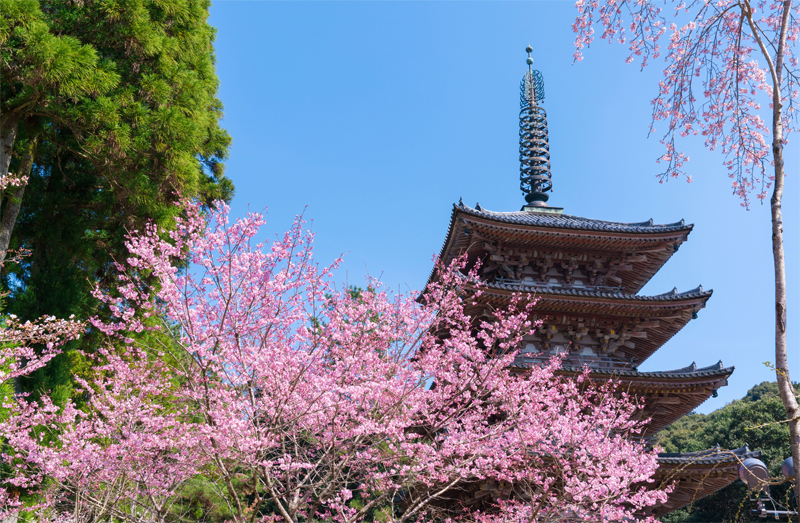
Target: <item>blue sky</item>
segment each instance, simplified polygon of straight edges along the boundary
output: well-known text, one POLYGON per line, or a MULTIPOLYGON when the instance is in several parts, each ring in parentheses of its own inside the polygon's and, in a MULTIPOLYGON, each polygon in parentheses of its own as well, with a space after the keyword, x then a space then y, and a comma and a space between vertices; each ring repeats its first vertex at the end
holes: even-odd
MULTIPOLYGON (((316 234, 316 260, 326 264, 343 253, 345 261, 336 279, 359 285, 367 273, 404 292, 422 287, 430 271, 432 255, 441 249, 453 203, 459 201, 497 211, 519 210, 524 201, 519 190, 518 140, 519 82, 525 70, 525 45, 533 45, 534 66, 544 74, 554 189, 550 203, 573 215, 614 221, 670 223, 683 219, 696 225, 687 242, 644 289, 642 294, 659 294, 672 289, 714 288, 714 294, 697 318, 641 366, 639 370, 670 370, 696 362, 700 367, 722 361, 737 368, 726 387, 697 410, 707 413, 741 396, 753 385, 775 376, 762 362, 773 361, 773 283, 768 204, 745 211, 732 193, 720 153, 705 152, 699 139, 688 139, 682 144, 692 160, 686 165, 695 182, 658 183, 656 158, 663 152, 656 136, 647 137, 651 101, 661 74, 656 62, 645 71, 624 63, 625 48, 597 42, 577 65, 572 63, 574 6, 567 1, 493 2, 251 2, 227 0, 214 3, 209 22, 218 29, 216 48, 221 99, 225 107, 224 125, 234 139, 226 169, 236 186, 233 215, 268 208, 268 233, 288 229, 295 215, 304 211, 316 234)), ((800 186, 800 140, 793 135, 787 150, 787 176, 784 210, 789 296, 789 342, 793 379, 800 380, 798 273, 800 186)))

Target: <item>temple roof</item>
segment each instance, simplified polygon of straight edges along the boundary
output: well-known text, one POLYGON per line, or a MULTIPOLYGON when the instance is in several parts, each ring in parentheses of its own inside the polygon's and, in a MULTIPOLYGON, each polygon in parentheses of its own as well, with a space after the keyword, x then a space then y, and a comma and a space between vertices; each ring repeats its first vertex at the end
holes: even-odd
POLYGON ((461 203, 454 205, 447 235, 441 250, 440 259, 446 264, 463 253, 467 253, 471 262, 486 256, 486 243, 502 244, 514 249, 535 250, 542 256, 561 251, 567 257, 581 252, 593 255, 613 255, 631 266, 628 270, 619 274, 622 291, 631 294, 637 293, 677 250, 687 238, 693 226, 682 221, 670 224, 654 224, 652 220, 633 223, 612 222, 550 212, 517 211, 513 212, 496 212, 483 209, 478 205, 476 209, 461 203))
POLYGON ((675 489, 669 495, 666 503, 654 507, 647 513, 657 517, 691 504, 716 491, 720 490, 738 479, 738 466, 745 458, 761 456, 761 451, 750 451, 747 445, 737 449, 730 450, 722 449, 718 446, 698 452, 670 453, 662 453, 658 455, 658 468, 655 475, 656 485, 675 484, 675 489))
MULTIPOLYGON (((726 367, 722 365, 722 359, 716 363, 707 367, 698 368, 696 363, 692 362, 692 364, 681 369, 656 371, 642 371, 629 369, 609 368, 592 368, 592 374, 603 376, 623 376, 635 378, 643 378, 650 380, 664 378, 668 379, 675 378, 703 378, 723 376, 730 376, 737 367, 726 367)), ((536 363, 523 361, 525 356, 520 356, 522 359, 511 364, 511 368, 523 369, 529 368, 536 363)), ((560 369, 564 371, 572 371, 579 372, 583 371, 583 365, 573 365, 565 364, 560 369)))
MULTIPOLYGON (((602 381, 613 379, 618 381, 619 389, 645 399, 646 407, 638 413, 643 417, 650 419, 642 436, 650 436, 665 428, 683 416, 691 412, 713 395, 714 391, 727 384, 727 379, 734 371, 735 367, 724 367, 721 361, 713 365, 699 368, 694 364, 677 370, 644 372, 633 369, 597 366, 610 363, 598 358, 586 358, 570 355, 564 362, 558 373, 570 375, 582 373, 586 364, 591 370, 590 378, 602 381)), ((550 356, 530 358, 528 354, 520 354, 511 366, 512 371, 521 372, 535 365, 543 363, 550 356)))
POLYGON ((527 286, 516 284, 491 284, 485 284, 475 304, 467 306, 466 311, 470 314, 478 314, 483 304, 508 304, 515 293, 529 291, 538 299, 532 311, 533 319, 543 319, 545 326, 573 324, 582 318, 587 322, 593 318, 597 322, 590 329, 601 328, 601 323, 610 329, 626 325, 636 333, 631 333, 633 346, 619 346, 618 350, 631 360, 634 366, 641 364, 683 328, 705 304, 712 294, 711 290, 706 291, 700 287, 683 293, 671 292, 655 296, 642 296, 611 292, 527 286))
POLYGON ((453 206, 462 212, 496 221, 513 224, 552 228, 572 229, 587 231, 598 231, 643 234, 682 231, 689 231, 693 228, 692 224, 686 224, 684 220, 669 224, 654 224, 652 217, 649 221, 629 223, 606 221, 587 218, 565 214, 525 211, 503 212, 492 211, 481 208, 473 208, 461 203, 453 206))
POLYGON ((655 373, 645 373, 648 374, 664 374, 684 376, 708 376, 715 375, 728 370, 732 371, 736 368, 734 367, 725 368, 721 360, 714 364, 706 367, 698 368, 695 362, 688 366, 679 369, 668 371, 663 371, 655 373))
POLYGON ((523 281, 510 283, 486 283, 486 288, 517 292, 521 291, 552 295, 592 298, 607 298, 638 302, 665 302, 684 301, 688 299, 701 298, 707 299, 713 294, 713 290, 704 290, 701 285, 691 290, 679 292, 675 288, 671 291, 653 296, 629 294, 623 292, 601 291, 590 289, 583 290, 573 287, 554 286, 545 284, 527 283, 523 281))
POLYGON ((668 453, 659 453, 658 458, 659 464, 672 464, 683 465, 687 464, 700 465, 714 465, 727 463, 734 464, 738 464, 742 460, 752 457, 759 457, 762 453, 760 450, 750 451, 748 445, 732 450, 722 449, 718 445, 712 448, 694 452, 668 453))

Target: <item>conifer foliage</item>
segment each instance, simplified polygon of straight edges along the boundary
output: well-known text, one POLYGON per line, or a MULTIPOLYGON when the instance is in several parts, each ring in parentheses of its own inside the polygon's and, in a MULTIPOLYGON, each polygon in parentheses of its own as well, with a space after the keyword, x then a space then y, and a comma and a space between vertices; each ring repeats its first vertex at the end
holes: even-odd
MULTIPOLYGON (((45 175, 64 176, 57 166, 47 163, 60 154, 61 163, 84 161, 98 179, 95 191, 112 193, 117 209, 141 218, 141 211, 162 201, 176 199, 175 193, 228 196, 231 186, 219 170, 219 159, 223 158, 230 138, 218 125, 222 107, 216 98, 217 80, 214 69, 212 44, 214 31, 206 22, 209 2, 167 1, 61 1, 40 3, 35 0, 3 0, 0 39, 2 46, 2 175, 30 176, 32 168, 53 169, 45 175)), ((0 251, 7 249, 9 231, 2 229, 0 251)), ((4 216, 3 225, 13 226, 13 218, 4 216)), ((15 193, 10 202, 19 205, 21 196, 15 193)))
POLYGON ((254 241, 264 216, 255 213, 230 223, 225 203, 217 202, 217 210, 205 217, 192 205, 171 232, 152 225, 130 237, 128 258, 118 265, 121 285, 112 292, 98 288, 95 295, 110 308, 111 320, 91 319, 91 328, 103 334, 105 342, 93 352, 98 370, 93 380, 80 381, 86 407, 79 409, 70 401, 60 410, 45 396, 39 403, 19 397, 6 400, 11 415, 0 424, 0 433, 13 451, 2 455, 11 472, 1 480, 7 516, 24 497, 35 499, 38 522, 68 517, 73 521, 168 521, 199 517, 180 503, 185 492, 202 484, 228 520, 243 521, 430 521, 454 517, 486 523, 498 521, 633 520, 642 508, 666 500, 666 491, 646 488, 656 467, 656 454, 634 438, 642 427, 634 415, 640 405, 624 394, 614 395, 609 387, 591 387, 587 380, 556 377, 559 360, 519 376, 507 372, 527 328, 531 304, 518 298, 511 308, 477 323, 463 311, 478 280, 459 265, 441 271, 422 297, 391 295, 375 280, 360 291, 331 284, 332 267, 320 267, 312 260, 312 236, 298 219, 292 229, 271 243, 254 241), (179 270, 169 261, 188 252, 191 269, 179 270))
MULTIPOLYGON (((214 29, 207 24, 209 1, 192 0, 96 0, 74 1, 0 0, 0 176, 9 181, 3 187, 0 226, 0 262, 8 249, 31 251, 31 256, 4 270, 6 287, 12 292, 7 311, 27 320, 46 315, 87 317, 96 312, 97 303, 90 294, 94 282, 110 287, 115 277, 113 260, 125 258, 125 231, 143 228, 149 219, 168 227, 177 208, 172 204, 184 195, 208 203, 217 198, 230 199, 234 186, 224 175, 222 163, 231 139, 218 123, 222 116, 213 49, 214 29)), ((72 352, 54 360, 45 368, 20 383, 27 391, 54 390, 59 404, 72 394, 69 376, 81 364, 72 352)))

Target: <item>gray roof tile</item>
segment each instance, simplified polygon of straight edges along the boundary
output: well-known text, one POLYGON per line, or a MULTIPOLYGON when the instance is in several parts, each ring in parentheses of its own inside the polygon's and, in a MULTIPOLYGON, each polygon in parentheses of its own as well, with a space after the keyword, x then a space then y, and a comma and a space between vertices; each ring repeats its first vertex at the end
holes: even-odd
POLYGON ((471 215, 505 223, 536 226, 584 230, 630 233, 655 233, 692 230, 693 224, 686 224, 684 220, 670 224, 654 224, 652 219, 644 222, 626 223, 606 221, 586 218, 566 214, 540 213, 528 211, 500 212, 491 211, 481 208, 476 209, 462 203, 453 205, 455 209, 471 215))
POLYGON ((733 450, 729 450, 721 449, 718 444, 716 447, 696 452, 674 453, 659 453, 658 458, 659 464, 705 464, 734 463, 749 457, 759 457, 762 453, 760 450, 750 451, 747 445, 733 450))
MULTIPOLYGON (((691 370, 692 366, 681 369, 669 371, 640 371, 629 369, 605 369, 601 368, 591 369, 593 373, 604 375, 636 377, 647 378, 687 378, 708 377, 729 375, 733 373, 736 367, 723 367, 721 361, 714 365, 698 369, 693 362, 694 370, 691 370)), ((516 361, 510 365, 513 368, 529 368, 537 363, 529 362, 516 361)), ((567 371, 582 371, 583 367, 564 365, 561 369, 567 371)))
POLYGON ((660 295, 650 296, 627 294, 621 292, 589 290, 557 288, 551 288, 546 285, 539 285, 532 283, 519 282, 521 283, 486 283, 486 288, 517 292, 521 291, 532 292, 542 295, 570 296, 592 298, 612 298, 639 301, 677 301, 694 298, 706 298, 712 296, 713 290, 704 290, 702 286, 688 291, 680 292, 674 290, 660 295))

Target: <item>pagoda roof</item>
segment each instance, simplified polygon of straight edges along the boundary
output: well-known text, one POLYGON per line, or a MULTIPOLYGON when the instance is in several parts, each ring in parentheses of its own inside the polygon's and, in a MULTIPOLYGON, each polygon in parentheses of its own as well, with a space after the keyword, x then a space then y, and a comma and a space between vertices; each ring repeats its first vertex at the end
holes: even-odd
MULTIPOLYGON (((690 366, 670 371, 654 371, 646 372, 633 369, 608 367, 604 368, 595 365, 609 362, 596 358, 579 358, 578 362, 573 359, 565 361, 559 372, 568 375, 582 373, 586 364, 590 367, 590 379, 603 381, 613 379, 618 381, 620 389, 644 399, 647 407, 640 411, 641 416, 650 420, 645 429, 644 436, 652 435, 694 410, 712 396, 715 390, 727 384, 727 379, 734 371, 735 367, 724 367, 721 361, 713 365, 700 368, 693 362, 690 366)), ((521 354, 511 366, 512 371, 520 372, 544 361, 543 357, 528 358, 526 354, 521 354)))
POLYGON ((682 220, 671 224, 655 224, 652 220, 632 223, 612 222, 550 212, 519 211, 511 212, 498 212, 482 209, 479 204, 476 209, 461 203, 454 205, 447 235, 439 257, 445 264, 466 251, 471 256, 479 256, 484 249, 484 240, 501 242, 523 249, 563 250, 577 252, 646 254, 632 265, 633 270, 619 275, 622 280, 622 288, 629 293, 637 293, 667 261, 687 238, 693 227, 682 220))
MULTIPOLYGON (((680 369, 668 371, 640 371, 632 369, 616 368, 590 368, 592 376, 615 377, 643 378, 648 382, 653 382, 656 380, 663 380, 666 382, 674 381, 675 378, 681 379, 685 378, 726 377, 730 375, 735 369, 735 367, 724 367, 721 360, 714 364, 706 367, 698 368, 694 362, 690 366, 680 369)), ((566 371, 583 372, 583 366, 579 365, 563 365, 560 370, 566 371)), ((522 361, 512 363, 512 368, 530 368, 532 364, 522 361)))
POLYGON ((734 371, 735 367, 724 367, 721 360, 715 364, 700 368, 694 363, 685 368, 668 371, 655 371, 645 372, 631 369, 617 370, 593 369, 590 377, 609 379, 616 379, 624 390, 644 398, 647 407, 639 412, 644 417, 650 418, 642 436, 653 435, 694 410, 711 397, 718 388, 727 385, 727 380, 734 371))
POLYGON ((627 223, 598 220, 560 213, 527 211, 499 212, 487 210, 479 207, 474 209, 462 203, 455 204, 454 208, 471 215, 509 224, 524 225, 546 228, 564 229, 641 234, 671 232, 692 231, 693 224, 686 224, 684 220, 669 224, 655 224, 652 219, 647 221, 627 223))
POLYGON ((750 451, 747 445, 737 449, 730 450, 722 449, 718 446, 697 452, 671 453, 660 453, 657 458, 658 468, 655 475, 656 485, 674 484, 675 488, 668 496, 667 502, 656 506, 648 511, 648 515, 659 517, 670 512, 693 503, 725 487, 738 479, 738 466, 745 459, 762 455, 761 451, 750 451))
POLYGON ((732 373, 735 367, 725 367, 720 359, 716 364, 700 368, 698 368, 695 362, 688 366, 679 369, 668 371, 655 372, 645 373, 648 374, 666 374, 676 376, 712 376, 729 371, 728 374, 732 373))
POLYGON ((514 293, 529 292, 539 298, 531 313, 547 321, 546 317, 566 315, 572 317, 597 318, 629 324, 641 332, 636 336, 635 347, 622 346, 617 349, 637 364, 641 364, 684 327, 696 311, 704 307, 713 292, 700 287, 684 292, 673 291, 655 296, 632 295, 619 292, 569 289, 520 284, 484 283, 476 304, 466 309, 479 308, 481 303, 509 303, 514 293))
MULTIPOLYGON (((739 461, 747 458, 760 456, 762 452, 760 450, 754 451, 750 451, 747 445, 733 450, 721 449, 718 445, 712 448, 694 452, 666 453, 658 453, 658 463, 666 465, 716 465, 729 463, 738 465, 739 461)), ((666 470, 672 467, 663 467, 666 470)))
POLYGON ((523 282, 499 282, 485 283, 486 287, 490 289, 506 290, 513 292, 530 292, 539 295, 570 296, 588 298, 597 298, 621 300, 635 302, 677 302, 698 298, 706 300, 713 294, 713 290, 704 290, 702 285, 688 291, 678 292, 676 288, 668 292, 652 296, 633 294, 617 291, 586 289, 581 289, 574 286, 567 287, 563 286, 556 286, 545 284, 529 283, 523 282))

